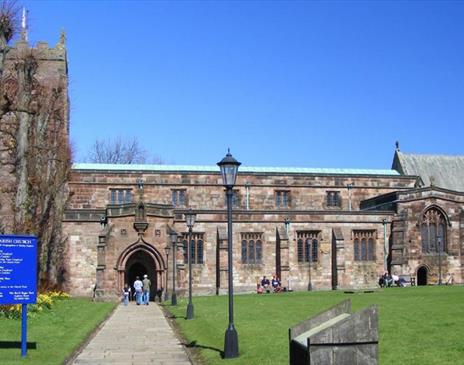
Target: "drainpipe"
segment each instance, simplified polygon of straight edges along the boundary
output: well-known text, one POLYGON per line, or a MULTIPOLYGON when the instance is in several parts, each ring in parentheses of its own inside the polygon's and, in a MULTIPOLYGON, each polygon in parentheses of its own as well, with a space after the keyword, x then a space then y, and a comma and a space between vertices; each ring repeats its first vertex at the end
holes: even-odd
POLYGON ((349 183, 351 184, 347 184, 348 193, 349 197, 348 204, 348 210, 351 211, 352 211, 352 200, 351 191, 354 185, 354 183, 349 183))
POLYGON ((289 234, 290 220, 289 216, 288 218, 287 216, 284 220, 285 228, 287 236, 288 239, 289 234))
POLYGON ((385 217, 382 221, 384 230, 384 272, 387 272, 388 266, 388 257, 389 247, 387 239, 387 223, 388 223, 386 218, 385 217))
POLYGON ((246 210, 249 210, 249 205, 250 189, 250 185, 252 185, 248 182, 245 183, 246 193, 246 210))

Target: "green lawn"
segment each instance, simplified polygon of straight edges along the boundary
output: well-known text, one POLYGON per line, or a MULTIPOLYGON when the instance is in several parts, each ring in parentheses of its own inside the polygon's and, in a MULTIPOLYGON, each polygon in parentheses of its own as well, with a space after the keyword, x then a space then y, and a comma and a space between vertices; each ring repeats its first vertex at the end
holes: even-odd
POLYGON ((9 342, 21 340, 21 321, 8 319, 0 318, 0 365, 28 364, 47 365, 62 364, 65 359, 72 354, 102 320, 104 320, 114 307, 114 303, 95 303, 85 299, 58 300, 52 308, 28 320, 28 342, 36 343, 36 349, 29 349, 26 359, 21 358, 21 348, 11 348, 9 342))
MULTIPOLYGON (((464 364, 464 287, 457 286, 449 287, 434 287, 390 288, 370 293, 345 294, 341 291, 329 292, 302 292, 260 295, 238 295, 234 296, 235 324, 239 339, 240 358, 227 360, 227 364, 268 365, 288 364, 288 328, 304 319, 325 309, 347 298, 351 298, 354 311, 371 304, 378 304, 380 314, 380 364, 441 364, 464 364)), ((186 302, 182 300, 177 308, 166 304, 166 309, 175 316, 181 331, 197 350, 199 359, 205 364, 224 364, 219 352, 223 349, 224 333, 228 323, 228 296, 194 297, 195 319, 188 321, 184 319, 186 302)))

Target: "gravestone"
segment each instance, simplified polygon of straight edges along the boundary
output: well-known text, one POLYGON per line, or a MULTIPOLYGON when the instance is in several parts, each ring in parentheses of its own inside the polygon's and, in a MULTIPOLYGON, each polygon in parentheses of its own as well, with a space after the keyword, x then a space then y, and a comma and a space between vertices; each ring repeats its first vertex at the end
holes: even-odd
POLYGON ((290 365, 322 364, 327 365, 378 365, 378 308, 374 305, 352 314, 350 300, 347 300, 289 329, 289 339, 290 365))

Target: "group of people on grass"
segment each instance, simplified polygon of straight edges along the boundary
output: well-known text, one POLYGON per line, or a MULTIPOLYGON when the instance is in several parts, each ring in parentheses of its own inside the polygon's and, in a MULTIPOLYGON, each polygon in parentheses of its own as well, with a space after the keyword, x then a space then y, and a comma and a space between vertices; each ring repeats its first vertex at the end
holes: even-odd
POLYGON ((271 280, 270 280, 265 276, 264 275, 261 281, 257 283, 257 294, 269 293, 273 292, 274 293, 278 293, 284 291, 286 291, 286 288, 281 286, 281 283, 279 278, 275 275, 273 275, 271 280))
POLYGON ((383 288, 384 287, 390 287, 395 285, 399 287, 405 287, 407 283, 407 281, 403 278, 398 276, 396 272, 395 273, 391 275, 387 272, 385 272, 379 279, 379 286, 383 288))
MULTIPOLYGON (((149 278, 148 280, 148 275, 145 274, 143 280, 140 280, 140 276, 136 276, 136 279, 133 284, 135 300, 137 305, 148 305, 150 298, 150 292, 151 282, 149 278)), ((128 284, 125 284, 123 291, 123 303, 127 306, 131 297, 132 290, 128 284)))

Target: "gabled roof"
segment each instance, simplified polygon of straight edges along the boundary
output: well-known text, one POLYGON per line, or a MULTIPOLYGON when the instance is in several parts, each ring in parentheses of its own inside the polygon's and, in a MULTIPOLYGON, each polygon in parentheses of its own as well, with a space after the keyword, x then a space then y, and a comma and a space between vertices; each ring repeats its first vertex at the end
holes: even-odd
POLYGON ((464 192, 464 156, 438 155, 407 154, 400 152, 397 148, 391 168, 397 170, 400 174, 407 175, 416 175, 420 177, 425 187, 431 185, 455 191, 464 192))

